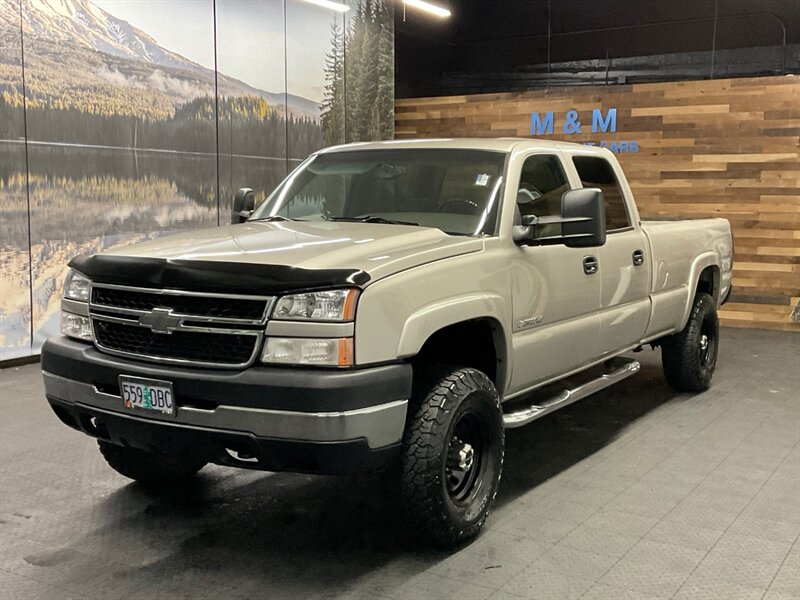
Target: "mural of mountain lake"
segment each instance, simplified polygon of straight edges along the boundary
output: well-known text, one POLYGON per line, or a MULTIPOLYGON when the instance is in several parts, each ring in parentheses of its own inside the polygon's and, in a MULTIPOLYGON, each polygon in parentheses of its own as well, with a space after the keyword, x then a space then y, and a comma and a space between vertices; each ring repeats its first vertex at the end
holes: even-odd
POLYGON ((24 153, 17 142, 0 142, 0 270, 3 275, 0 306, 9 308, 0 313, 0 344, 3 359, 31 354, 30 323, 33 318, 33 351, 37 352, 43 340, 59 331, 59 300, 68 261, 77 254, 94 253, 185 230, 211 226, 227 222, 233 193, 239 187, 252 187, 261 198, 274 188, 286 174, 287 161, 282 159, 220 155, 220 208, 217 199, 217 159, 215 155, 29 143, 30 239, 35 240, 29 251, 27 226, 24 217, 27 211, 26 190, 24 153), (32 261, 33 307, 29 307, 28 268, 29 255, 32 261))

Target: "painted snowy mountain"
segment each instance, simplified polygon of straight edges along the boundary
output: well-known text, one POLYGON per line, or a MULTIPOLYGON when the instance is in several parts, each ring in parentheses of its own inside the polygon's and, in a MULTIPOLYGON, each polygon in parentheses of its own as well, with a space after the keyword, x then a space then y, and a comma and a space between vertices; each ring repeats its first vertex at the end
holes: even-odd
MULTIPOLYGON (((126 21, 118 18, 87 0, 26 0, 22 4, 22 22, 25 35, 31 37, 31 43, 26 42, 26 59, 41 49, 43 55, 62 54, 65 65, 78 66, 79 61, 69 61, 70 50, 84 56, 87 49, 118 60, 108 60, 92 71, 108 83, 126 83, 136 86, 155 86, 160 91, 172 96, 177 104, 208 93, 208 84, 214 85, 214 71, 162 46, 150 35, 126 21), (127 65, 128 60, 137 63, 127 65)), ((219 73, 218 83, 220 94, 228 96, 255 96, 263 98, 272 106, 281 108, 285 100, 284 94, 257 89, 237 79, 219 73)), ((10 30, 20 25, 19 6, 16 1, 0 0, 0 30, 10 30)), ((289 113, 318 117, 320 112, 318 103, 302 97, 288 94, 289 113)))

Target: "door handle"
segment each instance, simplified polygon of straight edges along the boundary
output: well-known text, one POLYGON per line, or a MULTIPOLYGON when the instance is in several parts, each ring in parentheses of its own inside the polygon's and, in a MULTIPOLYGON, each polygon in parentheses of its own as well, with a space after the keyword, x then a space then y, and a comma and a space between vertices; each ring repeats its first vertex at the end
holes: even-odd
POLYGON ((583 260, 583 269, 585 274, 590 275, 594 274, 598 271, 599 267, 599 263, 597 258, 593 256, 586 256, 583 260))
POLYGON ((644 253, 641 249, 633 250, 632 257, 632 261, 634 266, 640 266, 644 264, 644 253))

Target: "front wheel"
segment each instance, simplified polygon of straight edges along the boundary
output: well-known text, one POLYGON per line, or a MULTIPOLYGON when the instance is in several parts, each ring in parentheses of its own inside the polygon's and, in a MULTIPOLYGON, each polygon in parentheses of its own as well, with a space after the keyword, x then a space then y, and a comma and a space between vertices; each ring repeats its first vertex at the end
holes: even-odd
POLYGON ((444 367, 420 374, 409 409, 410 413, 403 441, 401 494, 406 520, 413 533, 430 541, 437 546, 449 548, 459 545, 478 534, 493 504, 501 476, 504 451, 504 433, 499 394, 490 379, 482 372, 472 368, 444 367))
POLYGON ((683 392, 701 392, 709 389, 717 358, 719 333, 719 326, 715 302, 711 296, 701 292, 695 298, 687 324, 683 330, 663 339, 661 344, 662 352, 662 365, 668 384, 676 390, 683 392))

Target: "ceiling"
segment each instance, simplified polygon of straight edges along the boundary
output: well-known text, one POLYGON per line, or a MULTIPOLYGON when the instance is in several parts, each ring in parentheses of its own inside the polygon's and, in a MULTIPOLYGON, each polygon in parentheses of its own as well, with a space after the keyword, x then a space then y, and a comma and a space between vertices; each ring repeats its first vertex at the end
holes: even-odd
POLYGON ((800 0, 430 0, 450 8, 453 17, 444 20, 428 16, 415 10, 399 7, 396 14, 397 97, 458 93, 448 75, 453 73, 491 80, 497 73, 524 70, 529 66, 576 61, 710 51, 713 44, 717 50, 783 45, 784 35, 787 44, 800 44, 800 0))

